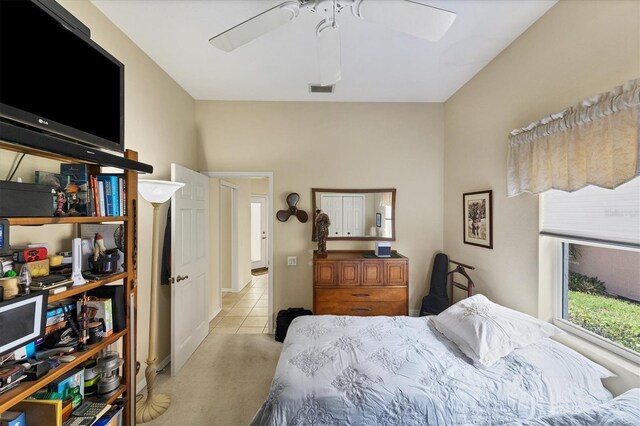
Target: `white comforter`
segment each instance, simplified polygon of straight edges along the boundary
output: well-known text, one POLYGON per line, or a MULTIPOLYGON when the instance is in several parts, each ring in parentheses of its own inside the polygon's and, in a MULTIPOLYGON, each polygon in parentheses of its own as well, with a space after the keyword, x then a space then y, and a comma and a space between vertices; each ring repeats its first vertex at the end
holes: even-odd
POLYGON ((602 386, 600 378, 611 375, 608 371, 571 350, 549 339, 513 352, 487 370, 475 368, 456 346, 433 328, 427 318, 389 317, 306 316, 295 319, 289 329, 277 367, 269 395, 253 420, 252 425, 425 425, 502 424, 570 412, 580 411, 611 399, 611 394, 602 386))
POLYGON ((636 426, 640 425, 640 388, 634 388, 612 400, 580 412, 566 413, 549 416, 520 423, 517 425, 528 426, 574 426, 578 425, 601 426, 636 426))

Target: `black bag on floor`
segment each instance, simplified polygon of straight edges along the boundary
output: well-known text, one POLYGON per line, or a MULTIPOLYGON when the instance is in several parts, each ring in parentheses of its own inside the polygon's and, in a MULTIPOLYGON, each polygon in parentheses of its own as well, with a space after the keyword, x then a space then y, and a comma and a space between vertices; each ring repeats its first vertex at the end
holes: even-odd
POLYGON ((284 341, 289 327, 291 323, 296 317, 306 315, 313 315, 312 311, 302 308, 288 308, 288 309, 279 311, 277 315, 276 321, 276 325, 275 340, 279 342, 283 342, 284 341))

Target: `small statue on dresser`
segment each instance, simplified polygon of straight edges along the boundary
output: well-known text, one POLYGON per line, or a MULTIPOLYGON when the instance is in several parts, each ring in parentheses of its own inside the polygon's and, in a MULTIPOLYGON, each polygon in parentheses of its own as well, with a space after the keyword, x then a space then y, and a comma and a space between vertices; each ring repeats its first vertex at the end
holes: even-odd
POLYGON ((329 232, 330 222, 329 216, 323 212, 319 209, 316 210, 315 227, 318 244, 317 254, 321 256, 326 256, 327 254, 326 243, 329 232))

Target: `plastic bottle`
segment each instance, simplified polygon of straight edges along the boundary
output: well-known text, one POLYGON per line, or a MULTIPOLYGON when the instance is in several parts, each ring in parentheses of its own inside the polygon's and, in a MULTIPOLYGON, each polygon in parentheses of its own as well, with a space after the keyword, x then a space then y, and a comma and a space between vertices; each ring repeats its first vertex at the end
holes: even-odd
POLYGON ((28 268, 23 265, 20 271, 18 282, 20 289, 23 294, 30 294, 30 287, 32 279, 31 274, 28 268))

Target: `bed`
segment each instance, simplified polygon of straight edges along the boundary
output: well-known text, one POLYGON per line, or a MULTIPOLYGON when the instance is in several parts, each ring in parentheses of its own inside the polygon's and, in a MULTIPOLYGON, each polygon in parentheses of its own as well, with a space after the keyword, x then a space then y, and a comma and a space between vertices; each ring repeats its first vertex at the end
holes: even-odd
POLYGON ((299 317, 290 326, 276 370, 269 394, 253 420, 252 425, 425 425, 511 424, 578 412, 612 402, 612 396, 600 380, 613 374, 572 350, 548 338, 542 338, 501 357, 488 368, 476 365, 450 340, 435 328, 433 317, 358 317, 326 315, 299 317))

